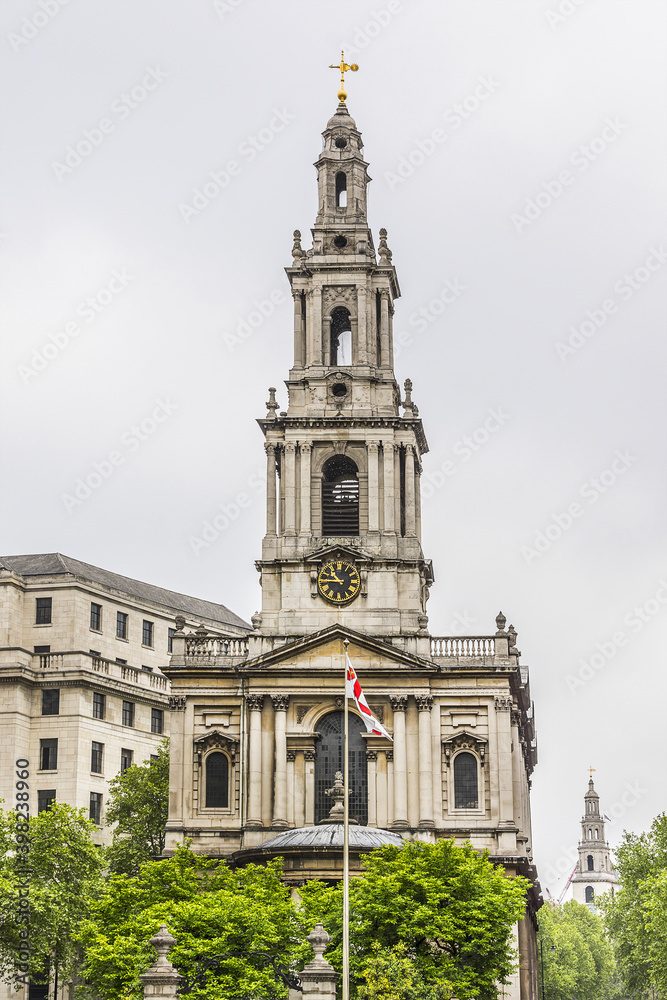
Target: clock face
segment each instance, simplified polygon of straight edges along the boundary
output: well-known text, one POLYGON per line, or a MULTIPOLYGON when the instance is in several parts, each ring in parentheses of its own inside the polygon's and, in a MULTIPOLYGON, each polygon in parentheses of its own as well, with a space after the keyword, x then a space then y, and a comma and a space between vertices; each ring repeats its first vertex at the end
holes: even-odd
POLYGON ((328 602, 335 605, 343 605, 349 603, 358 596, 360 589, 360 579, 359 572, 353 564, 345 561, 335 561, 325 564, 319 571, 317 581, 318 591, 321 597, 328 602))

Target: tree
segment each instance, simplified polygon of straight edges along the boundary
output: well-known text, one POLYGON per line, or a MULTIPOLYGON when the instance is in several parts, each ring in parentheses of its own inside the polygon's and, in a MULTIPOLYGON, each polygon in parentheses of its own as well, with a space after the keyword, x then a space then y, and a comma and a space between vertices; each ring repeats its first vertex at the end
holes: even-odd
POLYGON ((113 834, 113 842, 108 851, 108 862, 112 871, 128 874, 137 874, 141 864, 161 855, 165 844, 165 830, 168 814, 169 770, 169 745, 166 739, 158 748, 157 757, 140 766, 134 764, 124 772, 117 775, 109 783, 110 794, 106 812, 107 825, 117 824, 113 834))
POLYGON ((27 824, 12 811, 0 811, 1 846, 0 867, 0 974, 6 982, 18 982, 23 975, 39 981, 50 969, 62 979, 69 978, 76 964, 77 956, 74 935, 89 914, 93 900, 101 890, 104 859, 103 850, 93 845, 91 837, 98 829, 86 818, 84 810, 77 810, 67 805, 54 803, 50 808, 30 818, 27 824), (26 928, 22 901, 27 899, 29 918, 28 930, 29 960, 24 963, 23 933, 26 928))
POLYGON ((453 995, 451 984, 444 982, 439 986, 433 987, 426 984, 423 977, 408 954, 405 947, 401 942, 394 949, 382 948, 376 943, 373 947, 373 954, 366 958, 361 968, 361 977, 364 983, 357 988, 357 1000, 451 1000, 453 995))
MULTIPOLYGON (((458 846, 451 839, 432 844, 408 843, 401 847, 389 845, 364 857, 365 873, 351 882, 351 953, 350 960, 352 997, 371 997, 367 963, 376 941, 384 951, 380 955, 384 960, 402 942, 421 987, 439 988, 445 998, 450 988, 460 1000, 496 1000, 498 982, 506 981, 517 958, 510 943, 513 924, 523 916, 528 882, 522 878, 511 878, 488 861, 488 853, 480 854, 469 844, 458 846)), ((337 970, 341 968, 342 926, 342 887, 309 882, 300 890, 307 926, 321 920, 333 938, 327 957, 337 970)))
POLYGON ((546 903, 539 912, 538 947, 540 951, 545 996, 550 1000, 611 1000, 622 995, 617 988, 612 948, 607 938, 600 918, 591 912, 588 907, 572 900, 561 907, 546 903))
MULTIPOLYGON (((156 956, 148 941, 164 922, 178 941, 168 956, 179 972, 189 977, 202 959, 235 951, 260 951, 272 955, 281 965, 288 966, 309 931, 304 928, 288 890, 281 882, 281 862, 232 870, 226 863, 205 859, 184 846, 171 858, 145 863, 134 877, 112 873, 78 936, 85 957, 78 997, 99 1000, 138 1000, 142 995, 137 977, 152 964, 156 956)), ((273 970, 261 968, 250 958, 237 957, 224 959, 219 970, 206 976, 206 986, 189 994, 191 1000, 234 1000, 247 997, 286 998, 288 989, 275 981, 273 970)))
POLYGON ((617 852, 615 863, 622 886, 612 898, 602 899, 606 925, 612 939, 618 970, 624 985, 630 993, 640 995, 649 990, 659 990, 662 996, 667 996, 667 865, 667 814, 661 814, 654 821, 649 832, 638 835, 624 831, 622 843, 617 852))

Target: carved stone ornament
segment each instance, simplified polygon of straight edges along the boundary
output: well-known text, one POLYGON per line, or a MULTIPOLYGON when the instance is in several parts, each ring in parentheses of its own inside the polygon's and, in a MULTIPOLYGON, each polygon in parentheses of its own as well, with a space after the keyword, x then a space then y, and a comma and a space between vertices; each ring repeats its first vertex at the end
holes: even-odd
POLYGON ((282 711, 287 712, 289 704, 290 696, 288 695, 271 695, 271 699, 275 712, 282 711))
POLYGON ((248 708, 251 712, 256 711, 261 711, 263 708, 265 695, 261 694, 248 694, 246 699, 248 708))
POLYGON ((301 705, 297 707, 296 721, 299 726, 303 721, 309 710, 309 706, 301 705))
POLYGON ((185 711, 186 704, 186 700, 185 696, 171 695, 169 697, 169 711, 185 711))
POLYGON ((298 230, 294 230, 293 235, 293 243, 292 254, 293 258, 297 260, 306 256, 306 255, 301 246, 301 232, 298 230))
POLYGON ((520 727, 521 723, 521 712, 517 709, 511 709, 511 723, 513 726, 520 727))
POLYGON ((407 696, 391 696, 390 701, 394 712, 404 712, 407 710, 408 698, 407 696))
POLYGON ((175 618, 175 623, 176 627, 175 629, 175 633, 179 632, 183 632, 185 625, 185 618, 178 614, 175 618))
POLYGON ((416 696, 415 699, 417 706, 418 712, 430 711, 432 707, 433 703, 433 696, 416 696))
POLYGON ((494 700, 495 706, 496 711, 511 711, 513 703, 511 696, 496 696, 494 700))
POLYGON ((504 630, 506 622, 506 616, 501 611, 496 617, 497 635, 503 635, 505 634, 504 630))
MULTIPOLYGON (((352 305, 356 306, 357 296, 357 291, 356 286, 352 285, 347 286, 328 286, 323 289, 323 305, 326 307, 340 302, 344 303, 348 306, 352 305)), ((335 252, 341 252, 336 248, 335 252)))
POLYGON ((366 752, 366 757, 367 761, 371 762, 375 762, 377 759, 377 750, 367 749, 366 752))
POLYGON ((286 761, 291 762, 295 761, 297 752, 295 749, 288 749, 286 752, 286 761))
POLYGON ((384 705, 375 706, 377 705, 369 705, 374 716, 379 722, 384 723, 384 705))
POLYGON ((304 751, 304 761, 314 761, 316 757, 316 752, 315 748, 305 748, 304 751))
POLYGON ((462 732, 445 740, 443 746, 446 765, 449 767, 453 753, 463 750, 470 751, 478 756, 482 765, 484 765, 486 752, 487 742, 486 740, 473 734, 462 732))
POLYGON ((387 241, 387 230, 383 227, 379 232, 380 240, 378 246, 378 254, 380 259, 380 263, 384 265, 391 265, 392 259, 392 251, 388 248, 387 241))
POLYGON ((344 700, 342 696, 339 696, 334 699, 334 704, 336 709, 341 711, 344 707, 344 700))
POLYGON ((232 764, 236 762, 236 757, 239 747, 239 742, 238 738, 233 737, 214 729, 212 732, 195 740, 194 745, 196 755, 199 764, 201 764, 202 758, 205 753, 214 750, 220 750, 226 752, 229 756, 232 764))

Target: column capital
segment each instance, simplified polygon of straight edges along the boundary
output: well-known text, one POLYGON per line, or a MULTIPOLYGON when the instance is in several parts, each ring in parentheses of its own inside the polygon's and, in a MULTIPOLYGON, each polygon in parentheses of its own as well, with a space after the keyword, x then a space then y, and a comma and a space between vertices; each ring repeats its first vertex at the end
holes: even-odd
POLYGON ((292 762, 296 760, 296 756, 297 752, 296 749, 287 749, 286 754, 286 759, 288 762, 292 762))
POLYGON ((389 299, 389 290, 386 288, 382 288, 381 290, 380 288, 380 293, 381 297, 385 299, 389 299))
POLYGON ((290 696, 288 695, 271 695, 271 700, 275 711, 287 712, 289 704, 290 696))
POLYGON ((390 700, 392 708, 394 712, 406 712, 408 703, 408 696, 390 696, 390 700))
POLYGON ((247 694, 246 699, 248 707, 251 712, 258 711, 262 711, 264 703, 265 695, 261 694, 247 694))
POLYGON ((430 696, 416 696, 415 699, 417 706, 418 712, 430 712, 433 705, 433 697, 429 695, 430 696))
POLYGON ((379 447, 379 443, 375 441, 371 441, 367 442, 367 449, 370 451, 377 451, 379 447))
POLYGON ((366 758, 368 762, 373 762, 377 760, 377 751, 372 749, 366 749, 366 758))
POLYGON ((496 696, 494 700, 495 706, 496 711, 510 711, 512 708, 512 698, 508 696, 496 696))
POLYGON ((296 444, 293 442, 286 442, 283 447, 287 454, 294 454, 296 451, 296 444))
POLYGON ((264 449, 267 455, 275 452, 277 445, 271 442, 266 442, 264 445, 264 449))
POLYGON ((312 748, 305 748, 303 752, 305 761, 314 761, 316 757, 316 751, 314 747, 312 748))
POLYGON ((312 449, 312 443, 305 441, 299 443, 299 448, 302 453, 306 452, 310 452, 312 449))

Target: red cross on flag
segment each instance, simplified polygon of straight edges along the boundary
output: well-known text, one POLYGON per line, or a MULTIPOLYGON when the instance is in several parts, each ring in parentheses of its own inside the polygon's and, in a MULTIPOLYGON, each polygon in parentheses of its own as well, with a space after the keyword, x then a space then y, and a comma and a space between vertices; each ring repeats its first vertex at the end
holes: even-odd
POLYGON ((391 736, 377 719, 373 715, 368 705, 355 671, 352 665, 348 654, 346 652, 346 660, 347 664, 346 675, 346 684, 348 697, 354 700, 363 720, 368 732, 378 736, 383 736, 393 741, 391 736))

